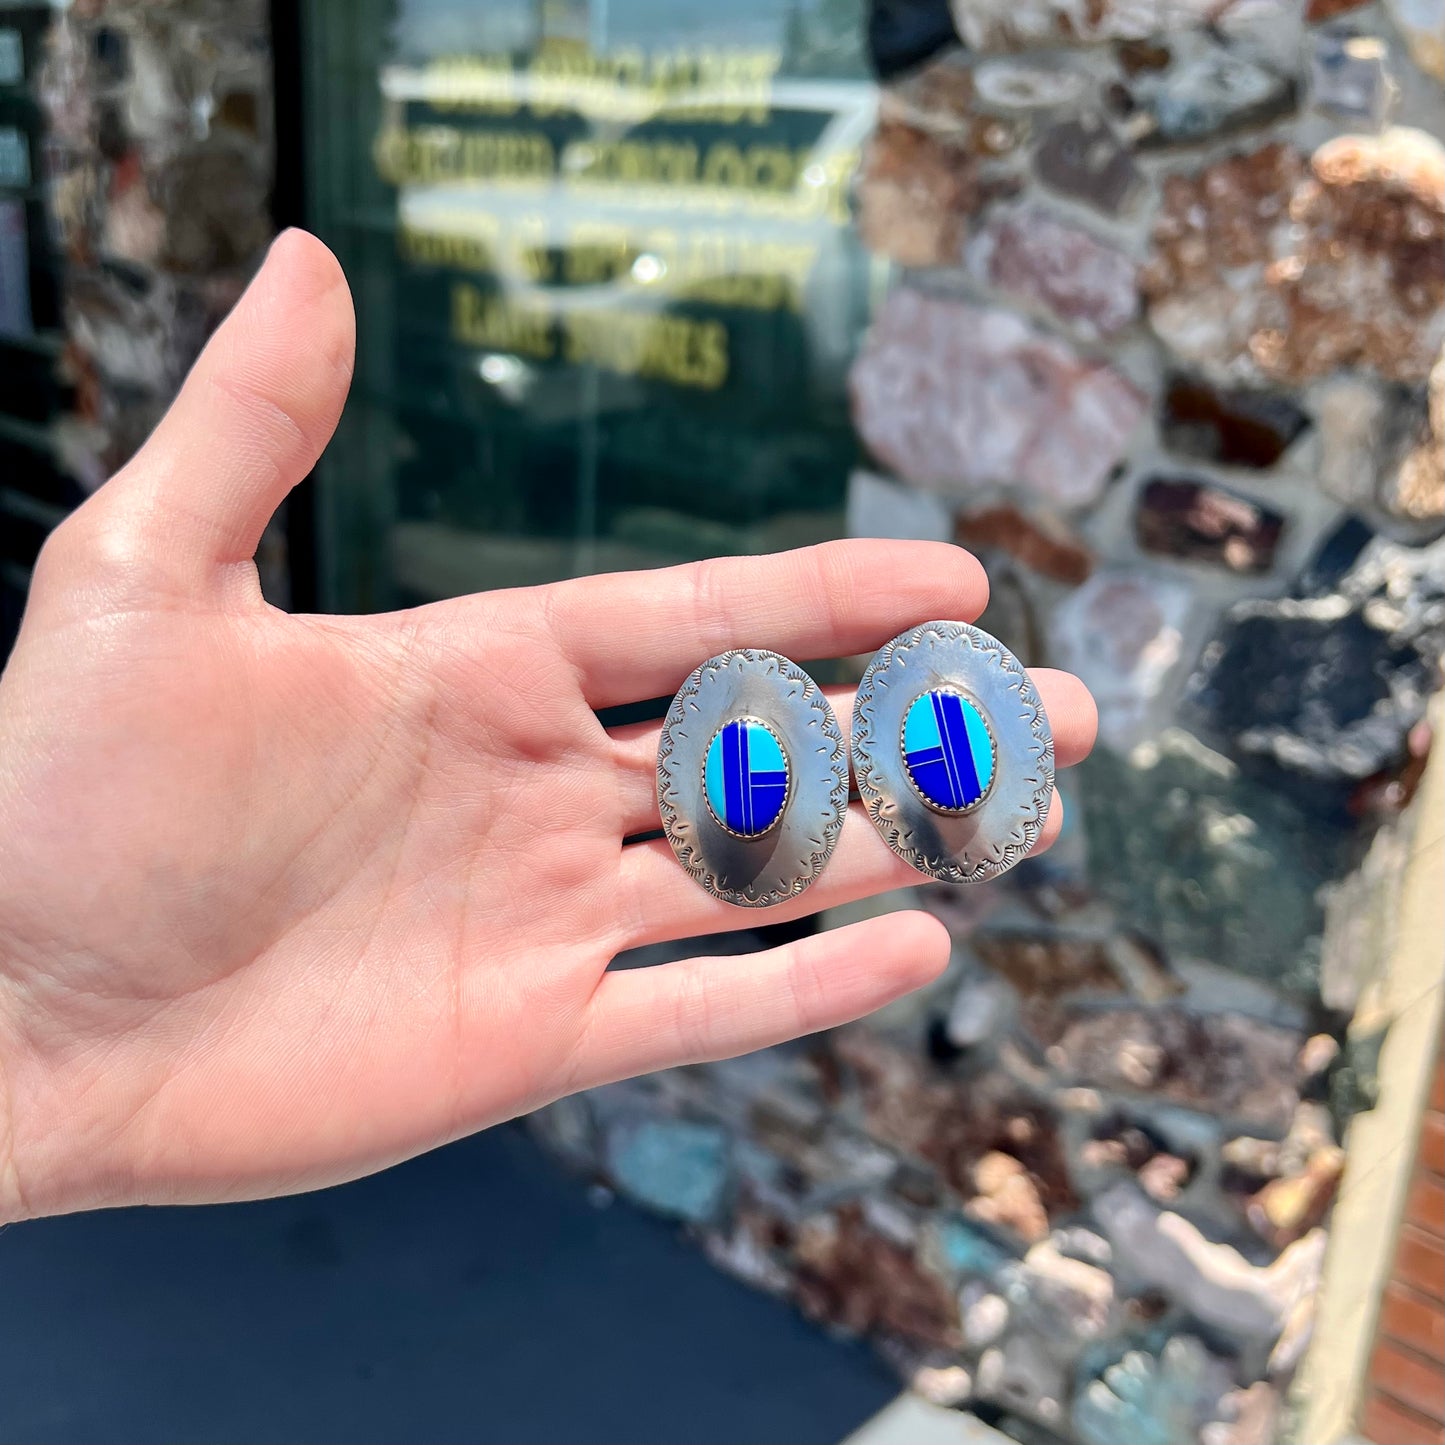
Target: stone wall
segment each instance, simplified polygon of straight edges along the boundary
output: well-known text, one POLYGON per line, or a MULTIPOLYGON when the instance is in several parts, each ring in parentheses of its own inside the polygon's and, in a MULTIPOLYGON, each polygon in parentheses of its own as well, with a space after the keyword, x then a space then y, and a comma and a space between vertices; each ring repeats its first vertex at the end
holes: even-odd
POLYGON ((872 35, 927 39, 934 53, 889 79, 856 184, 857 223, 886 283, 850 378, 854 421, 872 465, 851 481, 852 531, 958 539, 989 565, 994 597, 984 622, 1028 662, 1080 671, 1102 704, 1100 752, 1063 785, 1069 820, 1060 846, 998 887, 922 893, 955 932, 955 961, 942 984, 859 1026, 736 1062, 657 1076, 564 1102, 536 1117, 538 1134, 599 1186, 686 1222, 717 1264, 839 1330, 868 1336, 925 1395, 975 1411, 1023 1441, 1247 1443, 1287 1435, 1290 1385, 1306 1346, 1348 1117, 1372 1101, 1375 1023, 1349 1021, 1390 940, 1397 880, 1445 634, 1445 20, 1440 1, 952 0, 953 40, 938 42, 937 5, 877 4, 872 35))
MULTIPOLYGON (((234 303, 257 266, 273 233, 270 205, 274 150, 270 36, 266 0, 78 0, 55 18, 41 84, 50 126, 47 157, 53 219, 65 257, 65 372, 77 389, 77 414, 60 429, 64 464, 91 491, 129 460, 166 409, 208 336, 234 303)), ((280 532, 272 529, 260 560, 272 593, 285 592, 280 532)))

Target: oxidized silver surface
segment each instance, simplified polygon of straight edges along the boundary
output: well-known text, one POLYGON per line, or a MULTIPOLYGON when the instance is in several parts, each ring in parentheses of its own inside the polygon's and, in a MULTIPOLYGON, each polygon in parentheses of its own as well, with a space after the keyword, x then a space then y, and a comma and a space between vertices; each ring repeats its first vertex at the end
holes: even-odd
POLYGON ((796 664, 770 651, 744 648, 709 659, 691 674, 676 696, 664 722, 657 766, 658 800, 664 831, 682 867, 712 896, 743 907, 765 907, 798 896, 814 882, 828 862, 841 832, 849 798, 847 745, 832 709, 818 685, 796 664), (789 766, 789 793, 780 822, 763 835, 750 839, 728 832, 714 817, 704 797, 704 763, 711 740, 725 723, 747 717, 764 722, 783 743, 789 766))
POLYGON ((996 878, 1026 856, 1037 840, 1048 812, 1054 781, 1054 751, 1050 727, 1040 699, 1023 666, 998 640, 963 622, 935 620, 895 638, 875 655, 860 684, 854 710, 853 761, 860 794, 868 815, 890 847, 918 871, 941 882, 974 883, 996 878), (995 774, 987 796, 966 814, 950 816, 928 807, 914 788, 904 760, 901 739, 906 710, 922 693, 939 688, 953 688, 969 696, 982 712, 995 746, 995 774))

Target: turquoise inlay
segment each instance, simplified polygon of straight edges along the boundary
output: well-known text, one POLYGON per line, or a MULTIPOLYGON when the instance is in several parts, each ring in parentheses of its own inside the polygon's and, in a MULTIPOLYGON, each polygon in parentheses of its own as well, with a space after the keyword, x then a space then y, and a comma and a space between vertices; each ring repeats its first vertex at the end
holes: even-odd
POLYGON ((726 723, 710 742, 704 765, 704 788, 708 805, 715 818, 731 831, 749 838, 768 831, 779 819, 787 798, 788 774, 786 759, 776 737, 764 726, 747 718, 726 723))
POLYGON ((985 723, 975 704, 947 688, 932 691, 916 699, 906 715, 903 732, 903 754, 910 777, 926 802, 943 811, 959 812, 977 804, 988 791, 994 776, 993 746, 985 723))

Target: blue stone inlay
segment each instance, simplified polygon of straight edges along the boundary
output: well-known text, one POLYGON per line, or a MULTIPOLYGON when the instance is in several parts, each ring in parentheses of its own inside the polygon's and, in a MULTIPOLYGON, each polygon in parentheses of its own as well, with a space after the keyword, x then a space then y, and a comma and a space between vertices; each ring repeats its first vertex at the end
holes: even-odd
POLYGON ((942 688, 924 694, 911 705, 904 723, 903 750, 908 771, 923 799, 938 810, 956 812, 974 806, 986 795, 993 779, 994 751, 989 731, 976 705, 956 692, 942 688))
POLYGON ((732 832, 749 838, 766 832, 779 820, 787 797, 788 783, 787 762, 777 738, 763 724, 745 718, 727 723, 713 738, 706 755, 704 780, 707 802, 715 818, 732 832))

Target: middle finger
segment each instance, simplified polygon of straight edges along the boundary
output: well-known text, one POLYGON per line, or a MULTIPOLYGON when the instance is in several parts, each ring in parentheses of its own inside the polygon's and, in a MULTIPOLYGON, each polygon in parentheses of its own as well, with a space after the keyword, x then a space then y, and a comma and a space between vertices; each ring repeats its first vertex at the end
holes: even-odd
MULTIPOLYGON (((614 747, 624 837, 642 835, 662 828, 657 802, 657 757, 662 725, 654 721, 622 726, 608 731, 614 747)), ((1065 768, 1081 762, 1091 751, 1097 730, 1097 709, 1084 683, 1068 672, 1040 668, 1029 673, 1041 697, 1054 738, 1056 767, 1065 768)), ((846 737, 850 735, 855 688, 831 687, 824 690, 846 737)))

